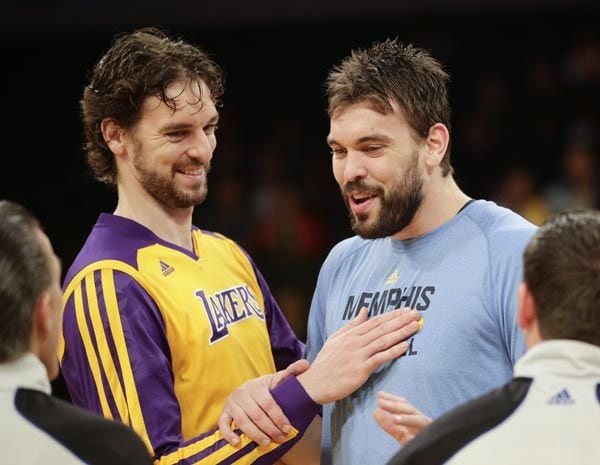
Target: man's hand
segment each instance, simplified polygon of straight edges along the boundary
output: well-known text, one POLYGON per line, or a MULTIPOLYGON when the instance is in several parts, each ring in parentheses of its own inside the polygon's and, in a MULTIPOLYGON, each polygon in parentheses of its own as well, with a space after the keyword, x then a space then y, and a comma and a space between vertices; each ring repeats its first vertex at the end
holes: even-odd
POLYGON ((272 440, 276 442, 284 442, 286 434, 290 431, 290 423, 279 406, 272 397, 269 391, 289 376, 301 374, 310 366, 309 362, 305 360, 299 360, 289 365, 286 369, 248 381, 232 393, 227 400, 218 422, 218 426, 224 438, 232 445, 237 445, 240 440, 231 427, 232 421, 252 440, 261 445, 266 446, 272 440))
POLYGON ((239 444, 239 438, 232 430, 231 421, 252 440, 261 445, 268 445, 270 441, 283 442, 290 429, 290 423, 274 400, 269 391, 288 376, 295 375, 310 397, 317 403, 323 404, 337 400, 347 396, 363 385, 371 373, 383 364, 400 356, 408 350, 408 344, 404 341, 419 330, 419 313, 409 309, 394 310, 368 320, 368 309, 363 307, 356 318, 329 337, 311 366, 303 359, 291 365, 285 370, 249 381, 233 392, 228 399, 220 417, 218 424, 223 436, 231 445, 239 444))
POLYGON ((379 426, 396 439, 400 444, 404 445, 412 439, 424 428, 433 421, 432 420, 403 398, 384 392, 378 392, 378 408, 374 411, 373 415, 379 426))
POLYGON ((363 385, 373 371, 385 363, 395 359, 404 354, 408 349, 408 344, 405 340, 418 331, 420 314, 416 311, 407 308, 391 311, 367 320, 368 310, 364 306, 356 318, 329 337, 309 369, 296 377, 310 397, 319 404, 324 404, 346 397, 363 385))

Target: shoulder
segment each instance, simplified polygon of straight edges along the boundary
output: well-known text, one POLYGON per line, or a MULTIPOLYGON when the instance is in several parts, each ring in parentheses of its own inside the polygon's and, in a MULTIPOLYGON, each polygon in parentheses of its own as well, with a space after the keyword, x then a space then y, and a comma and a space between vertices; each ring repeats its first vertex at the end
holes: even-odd
POLYGON ((457 452, 483 434, 497 426, 513 413, 521 404, 527 395, 532 382, 531 378, 515 378, 506 385, 462 405, 452 410, 436 420, 412 440, 391 460, 390 465, 414 464, 433 465, 444 463, 457 452))
POLYGON ((374 240, 368 239, 364 239, 359 236, 353 236, 337 243, 330 251, 325 260, 325 264, 331 266, 352 260, 366 252, 372 250, 375 246, 383 240, 381 239, 374 240))
POLYGON ((485 237, 490 246, 497 250, 512 250, 517 249, 522 250, 536 232, 537 227, 516 213, 506 208, 499 206, 493 202, 489 201, 480 200, 475 202, 468 208, 464 211, 464 215, 472 224, 476 226, 485 237))
POLYGON ((536 231, 537 227, 518 214, 507 208, 499 206, 491 201, 480 200, 473 203, 470 207, 465 210, 464 214, 468 218, 481 229, 484 234, 492 235, 500 233, 512 232, 524 235, 531 235, 536 231))
POLYGON ((66 402, 41 392, 29 389, 18 389, 15 401, 18 411, 37 427, 62 444, 87 463, 104 463, 113 465, 130 463, 151 464, 150 456, 142 440, 130 429, 124 425, 85 411, 66 402))
POLYGON ((235 255, 239 254, 250 259, 250 256, 244 248, 234 240, 225 235, 218 232, 193 227, 193 233, 195 238, 199 245, 200 250, 204 249, 205 254, 210 252, 234 254, 235 255))
POLYGON ((101 214, 97 222, 92 229, 79 253, 65 275, 65 286, 84 269, 97 265, 97 269, 110 267, 111 262, 125 264, 135 268, 137 264, 138 253, 142 249, 156 244, 159 240, 154 233, 140 224, 128 219, 108 214, 101 214))

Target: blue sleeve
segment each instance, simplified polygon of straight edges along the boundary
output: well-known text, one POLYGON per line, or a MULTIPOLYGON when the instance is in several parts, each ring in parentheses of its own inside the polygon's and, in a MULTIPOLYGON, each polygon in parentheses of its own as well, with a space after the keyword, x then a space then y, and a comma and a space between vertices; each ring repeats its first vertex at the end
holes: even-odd
POLYGON ((518 324, 517 316, 518 310, 518 290, 523 278, 523 254, 526 246, 532 236, 535 232, 535 228, 522 225, 498 230, 491 240, 490 253, 493 296, 493 305, 496 311, 497 320, 509 358, 513 364, 525 353, 526 348, 523 336, 518 324))
POLYGON ((307 336, 307 359, 312 363, 323 346, 327 338, 326 331, 326 311, 327 293, 331 280, 331 271, 333 259, 331 253, 322 265, 317 281, 311 304, 308 321, 307 336))

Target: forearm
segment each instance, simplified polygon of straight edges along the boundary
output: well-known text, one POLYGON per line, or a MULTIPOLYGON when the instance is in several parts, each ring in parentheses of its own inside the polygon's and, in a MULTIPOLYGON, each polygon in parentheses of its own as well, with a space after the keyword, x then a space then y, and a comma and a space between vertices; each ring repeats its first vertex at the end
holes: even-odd
POLYGON ((321 456, 322 417, 318 414, 313 420, 305 432, 302 438, 283 457, 281 461, 284 465, 319 465, 321 456))

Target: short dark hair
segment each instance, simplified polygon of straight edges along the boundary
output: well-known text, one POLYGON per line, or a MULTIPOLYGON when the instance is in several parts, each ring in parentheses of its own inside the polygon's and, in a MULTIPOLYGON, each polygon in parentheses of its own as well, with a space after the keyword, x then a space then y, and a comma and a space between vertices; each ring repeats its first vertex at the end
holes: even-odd
MULTIPOLYGON (((330 71, 327 81, 328 111, 331 117, 337 109, 365 100, 369 101, 383 114, 394 112, 389 102, 393 100, 400 106, 409 124, 419 137, 426 138, 433 124, 442 123, 450 130, 450 109, 447 85, 450 77, 440 63, 424 50, 410 45, 404 45, 396 39, 388 39, 382 42, 376 42, 366 49, 356 49, 337 66, 330 71)), ((452 173, 449 144, 445 155, 440 165, 444 176, 452 173)))
POLYGON ((600 346, 600 210, 580 209, 565 212, 555 215, 542 225, 527 247, 524 256, 524 280, 533 296, 536 306, 540 333, 543 339, 573 339, 600 346))
POLYGON ((32 327, 32 318, 36 300, 40 294, 51 286, 52 278, 48 258, 36 233, 39 224, 36 218, 26 209, 20 205, 3 199, 0 203, 0 362, 10 361, 29 350, 30 339, 32 327))
POLYGON ((132 128, 139 119, 144 100, 150 96, 155 96, 175 110, 175 100, 167 95, 166 91, 170 84, 179 80, 190 81, 204 81, 210 91, 212 100, 218 105, 223 92, 223 74, 221 69, 203 50, 181 39, 173 39, 157 28, 143 28, 133 32, 120 34, 115 37, 110 48, 97 63, 93 69, 89 85, 86 86, 81 103, 84 127, 84 148, 88 162, 97 180, 111 184, 116 184, 116 167, 113 155, 104 140, 101 129, 101 121, 109 117, 126 130, 132 128))

